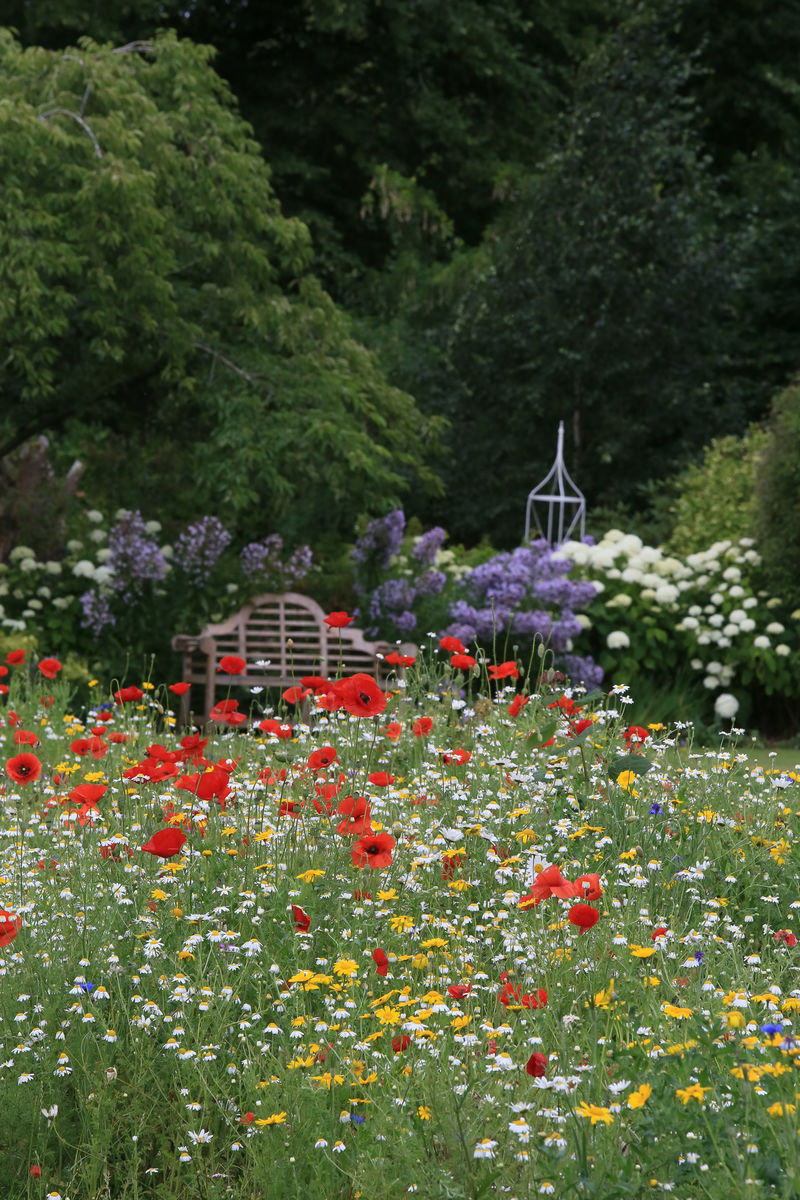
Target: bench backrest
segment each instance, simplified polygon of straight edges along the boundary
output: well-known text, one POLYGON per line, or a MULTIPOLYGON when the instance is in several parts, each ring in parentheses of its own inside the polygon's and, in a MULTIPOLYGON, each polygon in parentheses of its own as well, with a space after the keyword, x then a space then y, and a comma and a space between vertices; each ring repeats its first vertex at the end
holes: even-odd
POLYGON ((216 689, 247 685, 287 686, 307 675, 328 677, 364 672, 383 680, 388 673, 382 656, 397 648, 389 643, 368 642, 361 631, 355 628, 331 629, 324 622, 325 612, 312 598, 296 593, 258 595, 253 598, 237 613, 225 621, 209 625, 196 637, 176 636, 172 647, 183 652, 183 681, 204 684, 206 689, 206 713, 211 709, 216 689), (237 655, 246 660, 248 668, 243 676, 232 676, 216 671, 224 655, 237 655))

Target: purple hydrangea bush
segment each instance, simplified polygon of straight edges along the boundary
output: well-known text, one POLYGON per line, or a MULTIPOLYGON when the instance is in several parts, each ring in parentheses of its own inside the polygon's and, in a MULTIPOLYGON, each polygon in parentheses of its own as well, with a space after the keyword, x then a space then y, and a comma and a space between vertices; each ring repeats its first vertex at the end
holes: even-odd
POLYGON ((602 680, 602 669, 589 657, 575 652, 574 644, 585 628, 579 616, 598 594, 590 581, 570 579, 571 563, 558 556, 544 539, 509 552, 497 553, 473 566, 467 553, 444 548, 446 532, 438 526, 416 537, 408 532, 402 509, 370 522, 352 550, 360 615, 368 636, 419 641, 431 632, 459 637, 468 647, 477 643, 490 651, 499 638, 520 647, 524 654, 538 642, 553 651, 555 667, 575 681, 595 688, 602 680))
POLYGON ((543 538, 511 551, 499 553, 470 572, 462 581, 462 596, 450 605, 451 621, 443 633, 459 638, 467 645, 475 643, 490 645, 499 637, 524 647, 540 642, 554 652, 554 665, 575 682, 594 688, 602 681, 603 671, 590 657, 573 653, 573 643, 585 629, 577 615, 589 605, 598 593, 592 582, 568 578, 572 565, 568 560, 555 557, 553 547, 543 538))

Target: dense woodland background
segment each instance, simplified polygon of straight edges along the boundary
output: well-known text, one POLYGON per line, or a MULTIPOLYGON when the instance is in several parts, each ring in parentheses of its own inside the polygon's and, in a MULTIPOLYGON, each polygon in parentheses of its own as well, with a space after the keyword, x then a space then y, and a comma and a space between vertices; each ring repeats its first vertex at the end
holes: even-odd
POLYGON ((318 547, 352 538, 356 520, 397 506, 470 545, 487 536, 500 548, 520 541, 526 494, 551 465, 558 419, 566 420, 568 464, 596 519, 665 531, 673 481, 713 438, 768 421, 776 395, 795 413, 800 317, 800 2, 752 0, 556 0, 129 0, 3 0, 0 50, 0 460, 7 489, 3 519, 19 538, 41 538, 48 488, 11 500, 29 440, 44 433, 57 481, 80 458, 88 501, 146 509, 166 525, 214 511, 245 541, 271 530, 318 547))

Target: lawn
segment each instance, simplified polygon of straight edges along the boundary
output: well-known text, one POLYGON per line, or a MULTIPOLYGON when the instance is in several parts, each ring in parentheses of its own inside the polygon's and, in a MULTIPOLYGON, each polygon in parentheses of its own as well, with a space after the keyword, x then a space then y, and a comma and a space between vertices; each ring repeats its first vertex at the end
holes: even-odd
POLYGON ((4 773, 0 835, 0 1093, 4 1110, 0 1195, 70 1200, 317 1196, 325 1200, 563 1196, 794 1197, 800 1192, 795 1024, 800 1006, 795 914, 800 908, 795 840, 800 790, 788 768, 796 758, 751 760, 725 738, 721 750, 677 751, 678 730, 630 727, 626 690, 588 695, 516 679, 511 664, 457 671, 435 644, 384 694, 361 679, 326 686, 300 708, 253 695, 202 731, 177 729, 168 681, 142 681, 113 695, 96 685, 96 705, 83 715, 70 711, 67 688, 23 663, 12 664, 2 728, 4 773))

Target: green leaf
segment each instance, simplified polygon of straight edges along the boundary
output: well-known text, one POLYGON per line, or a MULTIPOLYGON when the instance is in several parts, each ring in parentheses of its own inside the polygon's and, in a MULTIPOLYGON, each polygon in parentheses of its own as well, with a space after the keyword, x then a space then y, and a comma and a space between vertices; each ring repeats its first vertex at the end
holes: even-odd
POLYGON ((629 771, 637 775, 644 775, 652 768, 653 764, 643 756, 633 755, 621 755, 613 759, 608 765, 608 776, 615 779, 623 772, 629 771))

